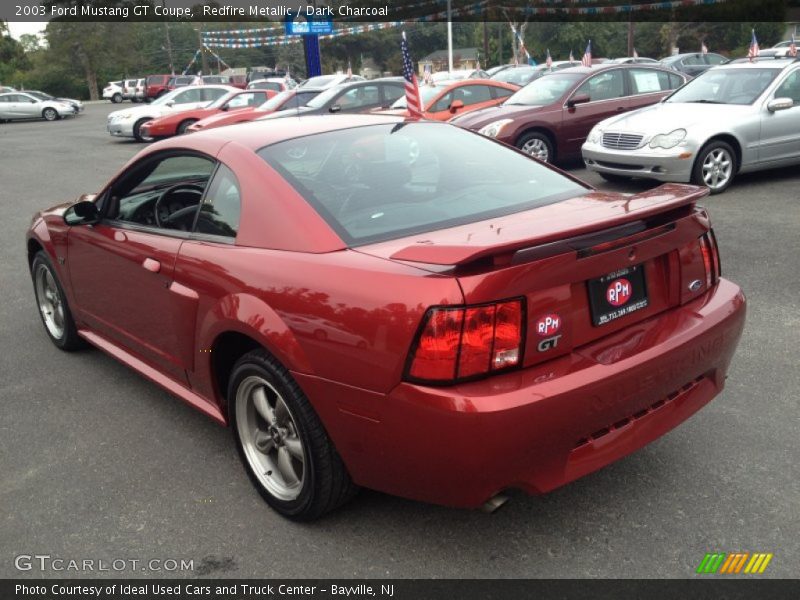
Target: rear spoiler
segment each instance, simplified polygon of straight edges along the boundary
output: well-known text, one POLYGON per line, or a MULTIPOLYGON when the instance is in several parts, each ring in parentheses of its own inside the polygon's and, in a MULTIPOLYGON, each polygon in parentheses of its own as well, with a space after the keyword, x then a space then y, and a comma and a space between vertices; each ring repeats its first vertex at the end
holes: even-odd
POLYGON ((596 200, 602 203, 616 202, 620 204, 619 214, 601 221, 590 221, 575 227, 543 232, 529 237, 505 241, 491 245, 438 245, 434 243, 419 243, 402 248, 389 257, 394 260, 422 263, 433 265, 459 266, 491 258, 495 264, 513 264, 537 259, 567 251, 585 252, 596 245, 610 243, 623 237, 629 244, 631 235, 644 240, 662 233, 659 227, 669 227, 668 222, 677 216, 675 213, 687 214, 699 199, 709 194, 708 188, 679 184, 666 184, 640 194, 625 196, 595 191, 581 198, 585 200, 596 200))

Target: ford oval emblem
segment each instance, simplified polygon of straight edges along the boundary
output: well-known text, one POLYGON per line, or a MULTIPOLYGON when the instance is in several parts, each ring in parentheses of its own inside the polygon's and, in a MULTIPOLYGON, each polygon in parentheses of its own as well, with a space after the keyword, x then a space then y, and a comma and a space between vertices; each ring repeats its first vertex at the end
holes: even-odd
POLYGON ((689 284, 688 289, 692 292, 696 292, 700 290, 703 284, 702 280, 697 279, 695 280, 694 280, 689 284))

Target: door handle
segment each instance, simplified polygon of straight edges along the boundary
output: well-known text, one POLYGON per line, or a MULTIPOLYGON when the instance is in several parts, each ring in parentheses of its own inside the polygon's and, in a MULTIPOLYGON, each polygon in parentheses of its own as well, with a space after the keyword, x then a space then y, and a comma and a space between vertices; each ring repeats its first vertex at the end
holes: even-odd
POLYGON ((151 272, 156 273, 160 272, 161 264, 159 261, 151 258, 146 258, 142 264, 143 268, 151 272))

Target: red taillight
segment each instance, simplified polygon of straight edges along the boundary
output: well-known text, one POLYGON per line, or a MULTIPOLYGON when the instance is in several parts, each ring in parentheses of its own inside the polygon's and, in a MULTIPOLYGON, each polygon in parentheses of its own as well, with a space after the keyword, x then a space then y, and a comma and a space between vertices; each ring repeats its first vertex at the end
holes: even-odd
POLYGON ((708 289, 718 282, 720 275, 720 268, 719 255, 713 230, 710 230, 699 239, 700 247, 703 259, 706 278, 706 289, 708 289))
POLYGON ((524 337, 522 300, 514 300, 488 305, 454 308, 431 308, 426 314, 423 328, 412 351, 408 376, 416 380, 443 383, 479 376, 519 365, 522 358, 522 341, 524 337))

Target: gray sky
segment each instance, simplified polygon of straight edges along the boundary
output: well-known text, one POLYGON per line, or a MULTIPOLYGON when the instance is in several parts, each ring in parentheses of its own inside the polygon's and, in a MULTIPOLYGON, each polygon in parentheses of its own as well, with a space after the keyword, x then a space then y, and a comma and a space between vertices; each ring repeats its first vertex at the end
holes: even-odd
POLYGON ((35 34, 43 31, 48 23, 44 22, 13 22, 9 21, 7 23, 11 37, 17 39, 24 34, 35 34))

